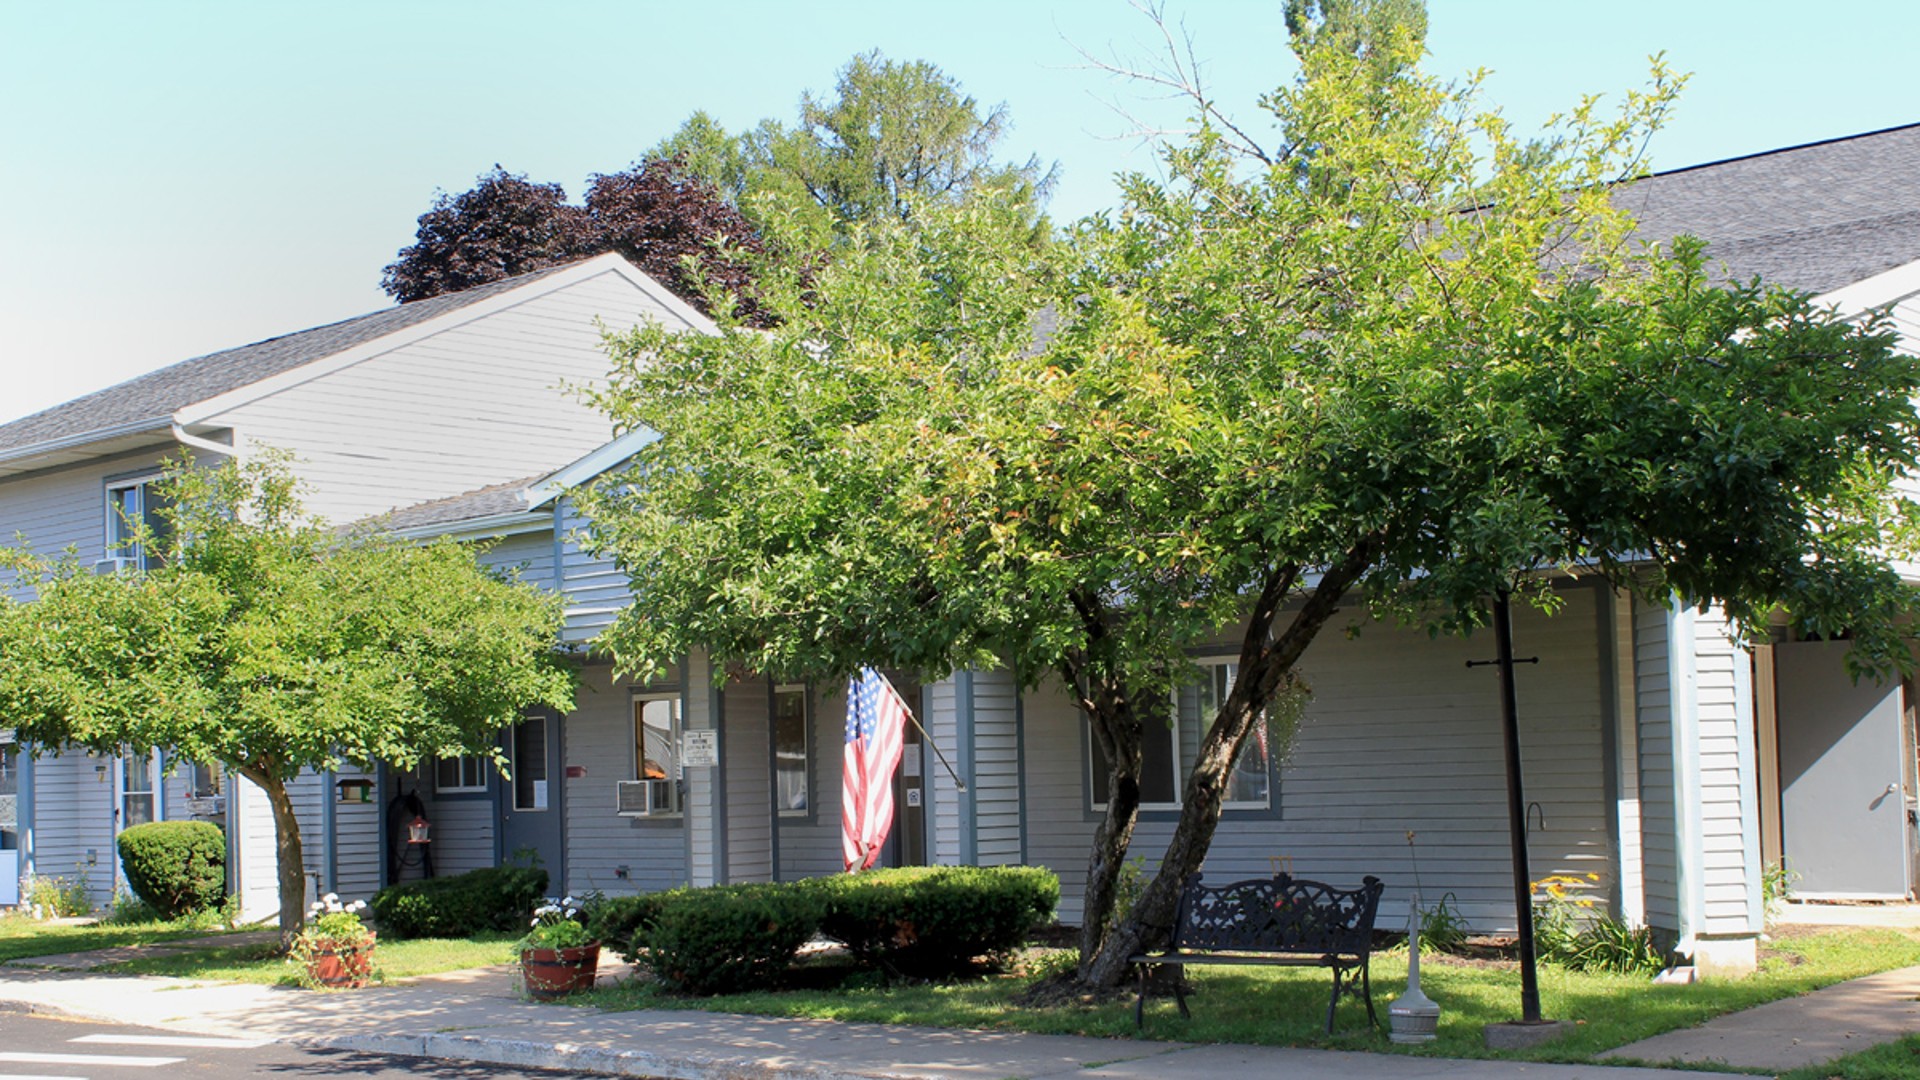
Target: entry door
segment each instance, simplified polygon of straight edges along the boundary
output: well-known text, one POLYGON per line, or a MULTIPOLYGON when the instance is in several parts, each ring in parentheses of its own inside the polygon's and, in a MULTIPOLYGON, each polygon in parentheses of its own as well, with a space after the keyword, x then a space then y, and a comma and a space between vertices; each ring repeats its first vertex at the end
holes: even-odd
POLYGON ((1903 759, 1903 704, 1900 684, 1850 679, 1844 667, 1847 642, 1802 642, 1775 647, 1783 850, 1788 870, 1795 875, 1793 892, 1812 898, 1904 899, 1908 893, 1909 845, 1903 759))
POLYGON ((557 895, 565 891, 564 852, 561 801, 560 718, 546 713, 531 714, 506 732, 503 739, 511 770, 511 781, 502 785, 500 804, 503 854, 507 862, 523 864, 531 854, 549 874, 549 890, 557 895))
MULTIPOLYGON (((928 864, 926 800, 929 794, 925 774, 926 751, 919 727, 908 722, 904 727, 902 762, 894 777, 895 820, 882 855, 881 866, 919 866, 928 864)), ((918 720, 924 696, 916 682, 896 678, 893 684, 918 720)))

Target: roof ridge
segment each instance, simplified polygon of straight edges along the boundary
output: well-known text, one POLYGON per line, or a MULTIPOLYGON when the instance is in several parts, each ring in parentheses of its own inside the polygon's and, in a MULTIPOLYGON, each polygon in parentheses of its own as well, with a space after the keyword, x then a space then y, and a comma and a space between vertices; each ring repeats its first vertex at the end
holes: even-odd
POLYGON ((1652 172, 1626 182, 1673 175, 1713 168, 1734 163, 1860 139, 1864 139, 1920 127, 1920 121, 1916 121, 1863 132, 1814 140, 1798 144, 1742 154, 1700 163, 1652 172))

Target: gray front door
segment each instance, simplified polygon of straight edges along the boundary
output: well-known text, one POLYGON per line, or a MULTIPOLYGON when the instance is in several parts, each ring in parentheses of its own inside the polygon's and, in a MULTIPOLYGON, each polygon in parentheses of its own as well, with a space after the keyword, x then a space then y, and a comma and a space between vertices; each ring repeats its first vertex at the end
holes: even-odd
POLYGON ((1853 681, 1844 669, 1847 642, 1805 642, 1780 645, 1775 648, 1783 853, 1795 893, 1812 898, 1904 899, 1908 892, 1908 825, 1903 781, 1902 692, 1898 682, 1853 681))
POLYGON ((500 800, 502 854, 508 863, 524 865, 532 860, 549 872, 549 891, 555 896, 565 891, 564 850, 561 798, 561 719, 545 712, 530 715, 506 732, 503 741, 511 769, 511 780, 503 785, 500 800))

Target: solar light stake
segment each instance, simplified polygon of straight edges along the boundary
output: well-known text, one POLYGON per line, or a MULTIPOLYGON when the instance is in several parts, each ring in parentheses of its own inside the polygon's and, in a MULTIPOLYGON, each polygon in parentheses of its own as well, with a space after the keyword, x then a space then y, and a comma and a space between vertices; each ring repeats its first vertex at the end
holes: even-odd
POLYGON ((1440 1007, 1422 992, 1419 980, 1419 967, 1423 918, 1417 890, 1410 899, 1408 984, 1405 992, 1389 1006, 1390 1040, 1397 1044, 1431 1043, 1436 1037, 1440 1007))

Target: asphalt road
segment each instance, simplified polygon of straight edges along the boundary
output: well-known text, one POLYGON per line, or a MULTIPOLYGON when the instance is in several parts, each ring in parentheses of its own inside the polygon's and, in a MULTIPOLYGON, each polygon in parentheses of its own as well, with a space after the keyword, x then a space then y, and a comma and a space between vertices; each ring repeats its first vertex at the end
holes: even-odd
POLYGON ((248 1077, 425 1077, 437 1080, 477 1080, 481 1078, 525 1078, 529 1080, 556 1080, 588 1074, 513 1068, 235 1040, 176 1035, 149 1029, 0 1012, 0 1080, 143 1080, 174 1080, 185 1077, 201 1080, 248 1077))

